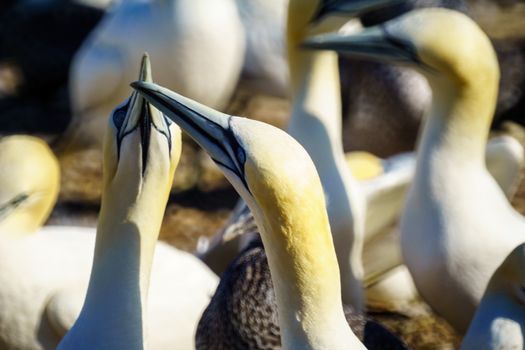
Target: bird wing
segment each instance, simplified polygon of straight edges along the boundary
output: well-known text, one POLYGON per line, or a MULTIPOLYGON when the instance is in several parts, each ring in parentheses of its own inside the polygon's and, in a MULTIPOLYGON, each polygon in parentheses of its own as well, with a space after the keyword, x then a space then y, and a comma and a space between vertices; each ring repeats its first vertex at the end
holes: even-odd
POLYGON ((380 280, 390 271, 403 264, 403 260, 399 240, 399 231, 395 229, 393 224, 390 230, 387 230, 385 234, 377 235, 367 243, 363 252, 362 258, 364 270, 364 274, 363 283, 366 288, 373 285, 380 280))
POLYGON ((405 195, 409 184, 413 176, 415 167, 415 157, 413 153, 407 153, 391 157, 386 160, 382 161, 384 173, 367 181, 360 182, 366 198, 366 205, 367 211, 365 222, 365 244, 379 234, 390 228, 398 220, 404 204, 405 195))
POLYGON ((258 229, 252 214, 248 207, 243 200, 239 200, 228 221, 222 229, 211 238, 200 238, 198 243, 196 255, 202 260, 218 275, 222 275, 227 266, 238 254, 254 237, 258 233, 258 229))

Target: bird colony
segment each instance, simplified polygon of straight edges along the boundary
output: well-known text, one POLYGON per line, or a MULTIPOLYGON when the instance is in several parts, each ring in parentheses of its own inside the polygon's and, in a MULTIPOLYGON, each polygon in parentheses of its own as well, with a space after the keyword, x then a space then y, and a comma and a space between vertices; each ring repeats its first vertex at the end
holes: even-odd
MULTIPOLYGON (((0 350, 95 349, 124 350, 258 350, 429 349, 438 347, 406 335, 399 324, 428 315, 435 326, 419 325, 414 332, 422 339, 444 327, 454 339, 438 348, 504 350, 525 349, 525 219, 511 204, 521 181, 524 153, 520 141, 509 135, 494 136, 490 129, 503 107, 500 91, 508 86, 498 48, 476 21, 463 1, 365 0, 125 0, 75 2, 75 6, 94 7, 104 15, 71 57, 67 85, 72 117, 52 147, 36 136, 14 134, 0 139, 0 350), (182 151, 191 142, 204 150, 240 197, 227 223, 211 237, 201 237, 194 253, 181 250, 158 239, 175 178, 179 175, 182 151), (89 146, 97 150, 103 163, 98 220, 92 227, 46 223, 59 197, 61 172, 57 156, 71 155, 89 146), (266 94, 289 100, 290 110, 284 126, 276 127, 247 115, 233 116, 226 109, 234 95, 266 94), (348 139, 354 151, 345 153, 348 139)), ((21 2, 27 17, 37 7, 61 6, 59 1, 21 2)), ((202 230, 196 222, 190 236, 202 230)))

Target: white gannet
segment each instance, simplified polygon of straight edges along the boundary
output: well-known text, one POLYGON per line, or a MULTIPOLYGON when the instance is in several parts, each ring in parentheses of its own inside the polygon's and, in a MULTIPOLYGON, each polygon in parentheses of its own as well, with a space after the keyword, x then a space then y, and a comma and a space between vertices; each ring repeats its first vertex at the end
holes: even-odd
POLYGON ((510 252, 525 239, 525 220, 513 208, 486 168, 484 154, 489 129, 496 103, 499 77, 499 68, 495 53, 489 40, 477 25, 465 15, 446 9, 424 9, 415 11, 377 27, 372 27, 360 34, 352 36, 331 34, 307 40, 308 47, 332 49, 361 57, 404 63, 414 67, 426 77, 433 91, 433 98, 418 148, 417 166, 401 222, 401 240, 403 256, 422 297, 460 332, 465 332, 492 274, 510 252), (447 291, 443 294, 443 285, 447 291))
POLYGON ((497 350, 523 349, 525 345, 524 337, 525 321, 525 311, 524 307, 525 299, 525 244, 521 244, 513 250, 494 274, 490 280, 466 335, 462 343, 462 349, 497 350))
POLYGON ((70 91, 73 119, 59 144, 62 151, 69 151, 92 145, 101 146, 106 117, 118 103, 130 94, 129 82, 135 79, 139 59, 144 51, 149 52, 152 61, 158 70, 158 82, 216 108, 224 107, 237 83, 244 57, 245 38, 234 0, 130 0, 117 3, 108 11, 102 20, 85 41, 74 57, 70 72, 70 91))
MULTIPOLYGON (((369 245, 377 234, 387 235, 390 231, 385 229, 396 223, 401 211, 405 192, 412 175, 409 170, 394 171, 365 185, 363 193, 358 183, 352 180, 352 176, 346 168, 341 142, 340 105, 336 56, 328 53, 316 54, 298 51, 300 41, 313 32, 337 28, 337 23, 325 23, 317 29, 315 23, 303 18, 307 12, 302 8, 315 7, 314 2, 292 2, 288 19, 288 36, 291 78, 297 81, 293 89, 293 110, 289 130, 292 135, 296 137, 310 153, 317 167, 327 195, 329 206, 328 210, 333 233, 340 239, 336 247, 341 268, 345 269, 341 275, 343 282, 343 295, 346 302, 355 305, 362 303, 356 281, 361 278, 361 251, 359 238, 363 233, 363 222, 366 208, 366 222, 364 226, 364 252, 367 264, 364 268, 364 276, 365 286, 377 285, 385 275, 392 281, 392 271, 402 263, 398 239, 390 239, 386 237, 377 238, 369 245), (352 248, 352 238, 357 233, 358 240, 352 248), (383 244, 383 239, 388 241, 387 245, 383 244)), ((200 253, 207 263, 212 263, 216 272, 221 272, 237 253, 236 242, 227 242, 223 248, 220 234, 208 244, 206 249, 209 254, 200 253)), ((396 295, 414 296, 413 284, 405 283, 405 279, 409 279, 406 269, 402 268, 403 282, 396 285, 396 295)), ((390 299, 386 292, 394 288, 382 288, 381 293, 373 292, 376 303, 382 300, 383 304, 390 299)), ((231 222, 237 222, 234 227, 241 227, 246 218, 233 218, 231 222)), ((248 224, 246 229, 251 230, 252 226, 248 224)))
POLYGON ((287 41, 290 75, 292 83, 292 110, 288 132, 298 140, 310 154, 318 170, 327 198, 327 208, 341 272, 343 301, 361 311, 364 306, 362 286, 362 270, 361 257, 363 240, 364 198, 360 193, 357 185, 348 169, 341 142, 341 107, 338 64, 336 55, 332 53, 315 53, 302 51, 299 44, 309 35, 339 28, 346 20, 323 19, 328 15, 339 12, 352 16, 396 2, 387 0, 351 1, 289 1, 287 32, 287 41))
POLYGON ((301 49, 300 43, 310 35, 338 29, 346 22, 346 18, 321 20, 323 16, 334 12, 347 13, 346 17, 353 17, 363 12, 391 4, 397 1, 292 1, 289 5, 286 36, 291 86, 292 104, 291 117, 287 130, 291 136, 301 143, 312 158, 321 179, 325 193, 328 214, 340 271, 343 301, 361 311, 364 307, 364 300, 362 284, 363 275, 362 256, 365 229, 364 224, 366 210, 365 199, 347 166, 342 141, 341 103, 338 62, 337 55, 331 52, 309 52, 301 49))
POLYGON ((348 326, 343 310, 338 264, 334 248, 320 180, 314 165, 304 148, 284 131, 263 123, 243 118, 227 116, 154 84, 136 82, 131 85, 149 101, 175 121, 208 152, 249 206, 255 218, 264 244, 275 292, 283 349, 366 349, 348 326))
MULTIPOLYGON (((90 228, 45 226, 34 234, 16 238, 0 233, 0 347, 7 349, 55 349, 60 340, 73 324, 79 315, 86 292, 93 258, 95 236, 90 228)), ((208 304, 218 283, 217 277, 201 262, 192 255, 178 250, 162 242, 157 242, 153 261, 147 311, 149 348, 154 349, 172 349, 175 343, 178 349, 194 349, 194 332, 202 312, 208 304)), ((116 109, 112 119, 123 121, 126 114, 147 113, 162 121, 157 111, 136 96, 116 109)), ((180 147, 180 131, 173 123, 170 127, 172 147, 180 147)), ((113 174, 118 164, 109 161, 103 172, 113 174)), ((124 146, 139 135, 133 133, 123 138, 124 146)), ((31 204, 32 196, 27 196, 17 207, 23 209, 26 201, 31 204)), ((103 217, 101 223, 107 228, 111 223, 111 217, 103 217)), ((132 158, 128 157, 118 168, 124 169, 132 158)), ((131 195, 134 186, 129 182, 131 195)), ((116 198, 125 196, 123 191, 116 198)), ((114 142, 110 135, 108 142, 114 142)), ((150 80, 148 72, 145 80, 150 80)), ((107 311, 112 311, 108 304, 107 311)))
POLYGON ((36 137, 25 135, 15 135, 1 138, 0 139, 0 236, 4 235, 23 236, 35 232, 42 226, 49 216, 58 197, 60 182, 60 170, 58 161, 49 147, 44 141, 36 137))
MULTIPOLYGON (((383 171, 381 175, 359 182, 365 192, 367 211, 365 227, 366 231, 363 255, 364 279, 365 292, 368 306, 381 310, 391 310, 406 312, 410 310, 410 303, 418 297, 412 278, 403 261, 399 239, 399 231, 397 227, 408 188, 414 176, 416 161, 414 152, 410 152, 383 159, 377 159, 370 155, 359 156, 358 161, 369 171, 383 171)), ((485 158, 487 169, 509 200, 513 198, 521 181, 523 168, 525 163, 524 150, 519 141, 509 135, 495 137, 489 140, 485 152, 485 158)), ((350 168, 355 169, 357 165, 355 157, 350 168)), ((358 172, 366 171, 358 168, 358 172)))
POLYGON ((152 262, 175 170, 180 159, 181 147, 180 129, 162 114, 149 106, 142 97, 134 93, 125 108, 117 109, 110 118, 104 149, 104 187, 98 224, 93 265, 85 301, 78 319, 60 343, 57 349, 146 349, 148 324, 147 313, 147 300, 152 262))

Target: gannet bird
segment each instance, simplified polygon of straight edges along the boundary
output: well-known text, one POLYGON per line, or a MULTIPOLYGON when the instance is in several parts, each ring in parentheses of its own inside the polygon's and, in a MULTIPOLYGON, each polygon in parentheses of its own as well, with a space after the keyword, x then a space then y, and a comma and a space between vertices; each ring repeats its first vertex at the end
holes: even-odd
MULTIPOLYGON (((0 344, 3 349, 55 349, 60 340, 73 325, 79 314, 85 297, 94 256, 95 236, 92 229, 55 226, 45 226, 34 234, 14 239, 9 235, 0 234, 0 344)), ((178 349, 194 349, 194 335, 200 316, 207 305, 218 283, 217 277, 201 262, 192 255, 173 248, 167 244, 158 241, 155 248, 148 299, 148 308, 145 316, 148 320, 148 344, 151 349, 172 349, 175 343, 178 349)), ((151 171, 152 177, 161 172, 160 165, 168 163, 162 161, 161 144, 166 137, 158 133, 170 131, 168 141, 172 143, 173 154, 180 151, 180 131, 173 123, 167 126, 155 123, 155 127, 151 127, 150 152, 143 160, 139 151, 135 155, 150 165, 145 175, 151 171)), ((128 190, 113 194, 116 188, 110 186, 109 179, 120 179, 115 170, 130 172, 136 161, 128 151, 128 158, 121 155, 118 165, 113 154, 108 154, 104 170, 108 180, 105 207, 111 204, 114 210, 118 204, 108 202, 126 198, 127 194, 132 195, 137 188, 130 174, 126 173, 128 190)), ((124 121, 127 114, 133 120, 146 112, 155 121, 164 121, 163 117, 135 94, 131 99, 116 109, 111 120, 124 121)), ((122 150, 130 151, 133 147, 138 148, 139 133, 120 126, 119 140, 122 150)), ((114 257, 126 254, 123 244, 121 250, 117 246, 106 262, 98 260, 95 269, 108 264, 116 269, 118 265, 114 257)), ((118 224, 112 216, 102 216, 100 222, 99 229, 109 230, 118 224)), ((116 127, 111 126, 106 149, 112 152, 116 127)), ((145 59, 141 77, 151 82, 147 59, 145 59)), ((24 208, 26 202, 30 204, 34 197, 22 197, 18 208, 24 208)), ((108 239, 113 237, 103 236, 101 243, 109 249, 108 239)), ((116 297, 117 289, 106 295, 109 301, 116 297)), ((155 204, 148 204, 147 214, 151 216, 155 204)), ((107 304, 103 307, 109 315, 112 310, 112 304, 107 304)), ((108 317, 107 322, 116 322, 113 318, 108 317)), ((136 125, 130 122, 127 126, 136 125)))
POLYGON ((392 3, 392 1, 343 1, 334 3, 323 1, 298 1, 290 0, 289 5, 286 36, 291 86, 292 102, 291 118, 287 129, 288 133, 301 143, 312 158, 321 179, 325 193, 328 214, 340 271, 343 302, 353 306, 360 312, 364 307, 363 289, 361 282, 363 277, 362 256, 364 237, 364 221, 366 210, 364 198, 356 182, 347 167, 341 137, 341 102, 337 54, 329 52, 314 53, 301 50, 300 44, 309 35, 338 29, 346 20, 336 21, 332 19, 320 21, 320 16, 344 11, 349 18, 364 12, 392 3))
MULTIPOLYGON (((379 160, 380 168, 384 173, 377 178, 372 178, 359 183, 365 194, 367 204, 366 231, 363 255, 364 277, 364 284, 368 306, 381 310, 390 310, 404 312, 410 308, 410 303, 418 297, 411 277, 403 261, 399 239, 399 230, 390 228, 397 226, 407 191, 414 175, 416 164, 415 154, 410 152, 382 160, 375 159, 368 157, 369 161, 376 165, 379 160), (386 183, 393 182, 393 186, 386 183), (388 190, 385 194, 382 189, 388 190)), ((522 170, 525 164, 525 156, 523 147, 514 137, 504 135, 490 139, 486 147, 485 158, 487 169, 509 200, 513 198, 522 179, 522 170)))
POLYGON ((423 298, 461 333, 466 331, 491 275, 513 249, 525 239, 525 221, 511 206, 504 194, 487 171, 484 159, 484 149, 497 98, 499 72, 497 60, 490 41, 474 22, 463 14, 443 9, 416 10, 380 27, 373 27, 355 36, 328 35, 310 39, 306 45, 310 47, 329 48, 356 56, 404 63, 414 67, 426 77, 433 91, 433 99, 418 149, 417 167, 401 222, 401 240, 403 257, 423 298), (442 292, 442 286, 447 286, 447 293, 442 292), (442 28, 447 28, 447 35, 443 35, 442 28))
POLYGON ((292 110, 288 132, 298 140, 310 154, 319 172, 327 197, 327 208, 341 272, 343 301, 361 311, 364 305, 361 281, 362 277, 361 255, 363 240, 364 198, 358 193, 358 189, 347 167, 341 141, 341 106, 338 77, 337 55, 330 53, 313 53, 301 51, 299 46, 303 39, 310 34, 339 28, 344 22, 329 20, 323 22, 323 18, 333 13, 342 12, 352 16, 393 2, 388 0, 319 2, 319 1, 293 1, 289 2, 287 33, 287 44, 292 91, 292 110))
POLYGON ((499 349, 522 349, 525 345, 523 332, 525 328, 524 292, 523 287, 525 280, 525 245, 521 244, 513 250, 494 274, 490 280, 466 335, 462 343, 462 349, 494 350, 499 349))
MULTIPOLYGON (((431 99, 431 91, 424 77, 406 67, 389 65, 381 62, 369 62, 342 56, 340 60, 342 82, 343 110, 345 121, 343 125, 344 145, 346 150, 365 150, 382 157, 388 157, 403 152, 412 151, 416 142, 419 126, 431 99), (374 95, 368 92, 375 91, 374 95)), ((464 0, 406 0, 359 16, 364 27, 379 24, 416 8, 427 7, 443 7, 466 11, 464 0)))
POLYGON ((180 159, 181 147, 180 129, 160 113, 149 106, 138 93, 134 93, 128 103, 114 112, 110 119, 109 130, 106 135, 104 154, 104 187, 92 270, 88 289, 82 310, 76 322, 60 343, 57 349, 145 349, 147 342, 148 322, 146 316, 150 273, 155 249, 175 170, 180 159))
POLYGON ((58 161, 49 147, 44 141, 36 137, 24 135, 15 135, 1 138, 0 139, 0 235, 24 236, 35 232, 42 226, 49 216, 58 197, 60 182, 60 170, 58 161))
MULTIPOLYGON (((376 285, 386 273, 391 277, 392 271, 402 263, 397 239, 391 240, 388 246, 392 253, 385 256, 385 249, 381 239, 375 239, 373 244, 364 248, 367 262, 374 262, 365 267, 364 276, 361 258, 362 245, 372 241, 376 235, 395 223, 400 213, 406 188, 412 173, 406 171, 394 173, 367 186, 361 193, 359 184, 353 180, 345 161, 341 143, 340 101, 337 74, 337 64, 335 56, 328 53, 315 54, 299 52, 299 42, 313 31, 323 31, 337 27, 337 23, 330 23, 319 29, 310 21, 304 17, 302 8, 315 7, 314 2, 295 2, 291 1, 288 22, 288 49, 290 56, 290 69, 292 80, 297 81, 292 89, 293 99, 292 119, 288 131, 298 139, 309 152, 317 167, 328 198, 328 209, 333 234, 340 238, 336 247, 340 263, 344 299, 348 304, 362 306, 361 288, 357 288, 358 280, 365 279, 365 286, 376 285), (364 226, 363 220, 371 215, 364 226)), ((214 264, 215 272, 221 272, 237 252, 234 241, 204 257, 206 262, 214 264)), ((397 295, 414 296, 414 289, 410 283, 397 284, 397 295)), ((248 231, 252 231, 252 225, 244 224, 249 217, 233 218, 234 227, 246 226, 248 231)), ((206 252, 218 246, 222 241, 220 236, 205 247, 206 252)), ((388 287, 379 294, 375 293, 375 300, 381 295, 384 302, 390 299, 384 292, 393 289, 388 287)), ((405 268, 400 272, 406 276, 403 280, 410 279, 405 268)), ((199 256, 204 256, 203 248, 199 256)))
MULTIPOLYGON (((225 115, 155 84, 136 82, 131 85, 150 102, 174 120, 207 151, 249 206, 255 218, 264 244, 275 292, 275 301, 277 305, 282 349, 366 349, 348 326, 343 310, 339 273, 321 183, 314 164, 303 147, 285 132, 262 122, 225 115)), ((250 344, 231 344, 236 348, 250 348, 250 344)), ((268 325, 263 323, 259 326, 268 332, 274 332, 274 329, 265 329, 268 325)), ((256 320, 258 315, 251 315, 256 320)))
POLYGON ((152 61, 159 69, 158 82, 216 108, 224 107, 236 85, 244 56, 244 36, 234 0, 146 0, 119 1, 109 9, 99 25, 93 31, 74 57, 70 72, 70 94, 74 118, 59 144, 59 148, 65 152, 88 146, 101 145, 106 118, 114 107, 130 93, 128 83, 134 79, 142 53, 148 50, 152 61))

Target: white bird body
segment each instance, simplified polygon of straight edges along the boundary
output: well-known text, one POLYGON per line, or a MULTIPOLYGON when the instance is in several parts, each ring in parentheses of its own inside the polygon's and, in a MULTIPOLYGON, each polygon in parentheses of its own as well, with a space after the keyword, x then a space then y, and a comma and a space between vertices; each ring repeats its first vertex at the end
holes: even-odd
MULTIPOLYGON (((367 199, 367 212, 364 249, 363 253, 364 283, 367 300, 367 305, 377 308, 408 312, 412 301, 419 297, 413 280, 404 262, 401 249, 398 225, 408 189, 413 179, 416 168, 416 156, 413 151, 381 160, 384 173, 370 179, 358 182, 362 186, 367 199)), ((511 136, 500 136, 489 140, 486 148, 485 157, 487 168, 499 187, 506 195, 508 200, 512 199, 521 180, 523 166, 525 162, 523 146, 511 136)))
POLYGON ((423 165, 428 160, 434 160, 427 170, 420 172, 413 182, 407 198, 407 206, 402 217, 401 226, 402 233, 401 241, 405 262, 409 267, 421 295, 442 315, 460 329, 465 330, 481 298, 487 283, 495 269, 503 262, 505 252, 509 252, 525 240, 525 221, 512 207, 495 181, 483 167, 466 165, 464 160, 454 159, 455 152, 445 152, 441 154, 421 156, 419 162, 423 165), (454 292, 443 294, 438 285, 454 292))
POLYGON ((217 108, 225 107, 236 84, 241 70, 245 46, 244 35, 235 4, 233 0, 152 0, 148 1, 132 0, 118 3, 110 9, 76 54, 72 64, 70 78, 70 91, 74 115, 74 119, 65 136, 64 146, 66 150, 89 145, 101 145, 105 121, 111 110, 130 94, 129 82, 135 80, 142 52, 147 51, 157 69, 158 80, 171 88, 217 108))
MULTIPOLYGON (((70 329, 80 312, 85 295, 92 264, 95 240, 95 228, 47 226, 32 235, 18 239, 0 238, 0 279, 2 287, 0 291, 0 342, 2 348, 41 349, 55 349, 62 336, 70 329)), ((218 278, 202 263, 191 254, 178 250, 160 241, 157 245, 152 269, 150 288, 148 299, 149 345, 151 349, 173 349, 173 344, 177 344, 177 349, 194 349, 194 333, 202 312, 207 305, 218 283, 218 278)))
POLYGON ((418 146, 417 166, 401 221, 401 243, 403 256, 420 294, 428 304, 460 332, 465 332, 491 276, 507 255, 519 244, 525 240, 525 219, 513 209, 505 195, 486 168, 485 153, 490 125, 495 110, 500 76, 497 58, 489 39, 473 21, 463 14, 450 10, 433 8, 416 10, 377 27, 372 27, 359 34, 348 36, 332 34, 311 39, 304 45, 313 48, 331 48, 355 56, 410 64, 426 77, 433 92, 432 102, 418 146), (447 28, 447 35, 443 35, 441 28, 447 28))
POLYGON ((225 115, 174 93, 157 85, 138 82, 133 85, 145 98, 172 118, 202 146, 221 167, 228 179, 250 207, 260 230, 268 259, 278 309, 282 349, 334 350, 339 349, 364 349, 363 345, 348 326, 343 311, 339 272, 324 201, 323 190, 315 166, 302 146, 282 130, 257 121, 225 115))
MULTIPOLYGON (((409 272, 405 269, 398 269, 403 263, 397 226, 406 198, 406 193, 413 179, 416 168, 416 156, 414 152, 409 152, 381 160, 382 173, 374 177, 359 182, 367 199, 367 212, 365 236, 365 247, 363 253, 363 264, 365 271, 365 278, 364 283, 367 290, 367 300, 370 304, 371 293, 376 293, 374 298, 377 302, 377 291, 369 291, 378 283, 382 283, 382 274, 389 275, 385 278, 392 280, 391 274, 393 269, 402 274, 409 272)), ((489 140, 485 153, 485 159, 488 170, 500 188, 506 195, 508 200, 512 199, 521 180, 523 167, 525 160, 523 147, 517 140, 510 136, 500 136, 489 140)), ((413 283, 407 284, 403 282, 392 290, 406 286, 408 292, 412 289, 413 283)), ((388 294, 381 298, 383 302, 389 302, 388 294)), ((409 275, 401 279, 412 279, 409 275)), ((381 287, 385 292, 390 288, 381 287)), ((388 283, 389 287, 393 287, 393 283, 388 283)))
MULTIPOLYGON (((55 201, 58 192, 59 178, 58 163, 45 143, 29 137, 10 137, 0 140, 1 192, 0 225, 0 348, 5 349, 26 349, 30 350, 55 349, 63 336, 68 332, 79 316, 84 300, 94 259, 95 245, 110 246, 108 238, 104 241, 95 237, 95 229, 64 226, 47 226, 35 231, 47 217, 55 201)), ((148 202, 148 220, 122 220, 124 224, 114 217, 120 204, 119 200, 133 195, 137 189, 136 182, 137 166, 120 178, 129 179, 130 183, 121 181, 117 197, 105 192, 106 201, 113 199, 113 204, 99 223, 99 227, 113 234, 128 232, 120 227, 140 222, 146 229, 153 230, 148 244, 149 252, 155 249, 157 253, 152 257, 143 252, 139 257, 140 264, 147 264, 146 260, 151 260, 152 267, 146 266, 139 270, 141 277, 151 273, 147 312, 149 345, 151 349, 172 349, 175 343, 178 349, 193 349, 195 331, 202 312, 207 305, 218 283, 218 277, 191 254, 177 250, 162 242, 156 243, 155 224, 159 226, 156 231, 157 236, 164 207, 156 208, 155 203, 161 201, 156 196, 154 203, 148 202)), ((108 265, 103 266, 102 271, 112 270, 116 265, 128 274, 111 277, 116 281, 121 281, 130 275, 129 270, 135 271, 122 252, 126 252, 125 243, 133 239, 129 236, 112 249, 108 265)), ((114 304, 119 304, 110 298, 116 293, 121 301, 132 288, 114 288, 107 293, 103 292, 98 304, 105 302, 104 313, 99 321, 105 321, 117 315, 114 304)), ((120 154, 120 162, 137 163, 138 151, 126 149, 127 157, 120 154)), ((148 159, 152 164, 145 173, 145 177, 161 168, 150 155, 148 159)), ((176 134, 162 130, 174 138, 173 143, 180 154, 180 131, 176 134)), ((79 349, 83 346, 92 349, 94 340, 86 344, 75 343, 74 349, 79 349)), ((112 163, 105 166, 105 178, 111 176, 112 163)), ((155 155, 165 150, 157 146, 155 155)), ((141 195, 151 194, 151 184, 149 192, 142 190, 141 195)), ((164 186, 171 177, 162 179, 164 186)), ((166 198, 169 186, 165 186, 166 198)), ((97 338, 103 334, 97 331, 97 338)), ((108 327, 107 331, 111 334, 112 329, 108 327)), ((141 247, 140 252, 148 249, 141 247)))
MULTIPOLYGON (((55 333, 46 316, 46 306, 56 292, 68 287, 87 286, 94 244, 94 229, 72 229, 68 227, 47 227, 32 235, 19 239, 15 239, 4 236, 0 237, 0 253, 2 257, 0 261, 0 279, 1 283, 0 296, 1 309, 0 318, 0 333, 2 348, 9 349, 55 349, 61 337, 60 334, 55 333)), ((77 310, 77 316, 80 309, 81 303, 77 310)))
POLYGON ((429 9, 412 12, 391 27, 399 31, 401 36, 409 32, 418 47, 417 52, 428 66, 445 74, 438 77, 435 73, 424 71, 433 91, 433 102, 422 133, 418 153, 416 172, 409 191, 405 208, 401 220, 401 243, 404 260, 409 268, 419 292, 428 303, 460 332, 465 332, 492 274, 510 252, 525 239, 525 219, 513 209, 504 193, 487 170, 484 158, 488 131, 496 102, 499 72, 496 56, 489 40, 474 22, 464 15, 448 10, 429 9), (472 50, 466 49, 455 51, 460 43, 446 42, 431 34, 431 29, 444 24, 457 35, 457 40, 473 42, 472 50), (416 29, 421 20, 427 22, 425 30, 416 29))
POLYGON ((525 274, 524 243, 513 250, 492 276, 466 335, 463 340, 461 349, 500 350, 522 349, 525 345, 524 339, 525 319, 524 305, 525 301, 525 292, 523 285, 525 274))

